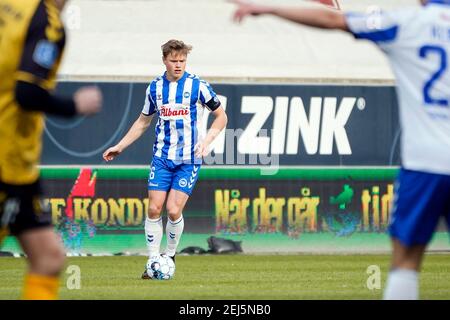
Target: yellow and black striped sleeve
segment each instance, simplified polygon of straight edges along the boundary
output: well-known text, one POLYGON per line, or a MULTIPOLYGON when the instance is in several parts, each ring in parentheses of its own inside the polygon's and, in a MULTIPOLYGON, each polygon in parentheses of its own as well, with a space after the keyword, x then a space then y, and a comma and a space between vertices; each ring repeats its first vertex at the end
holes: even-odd
POLYGON ((46 113, 70 117, 76 114, 75 104, 72 98, 68 99, 55 96, 50 93, 54 86, 56 74, 64 48, 65 42, 65 32, 59 16, 59 12, 54 5, 53 0, 41 0, 30 22, 23 48, 22 56, 16 77, 17 83, 15 92, 17 101, 22 108, 33 111, 42 111, 46 113))
POLYGON ((59 17, 59 12, 52 2, 47 0, 41 0, 30 22, 24 45, 20 64, 18 69, 17 80, 28 82, 38 85, 47 90, 53 87, 53 83, 65 45, 65 35, 64 28, 59 17))

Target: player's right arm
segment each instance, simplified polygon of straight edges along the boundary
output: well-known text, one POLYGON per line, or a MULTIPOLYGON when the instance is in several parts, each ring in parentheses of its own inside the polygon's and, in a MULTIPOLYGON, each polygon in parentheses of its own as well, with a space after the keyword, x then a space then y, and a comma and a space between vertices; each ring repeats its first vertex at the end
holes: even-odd
POLYGON ((87 115, 99 112, 102 104, 102 95, 98 88, 94 87, 87 87, 79 89, 72 98, 65 98, 52 94, 50 90, 53 86, 54 76, 57 71, 64 47, 65 38, 63 28, 54 17, 50 17, 48 12, 51 8, 46 8, 40 3, 29 25, 26 36, 18 69, 16 75, 16 79, 15 98, 21 108, 28 111, 39 111, 54 115, 69 117, 79 114, 87 115))
POLYGON ((241 22, 246 17, 250 15, 254 16, 263 15, 272 15, 300 24, 313 27, 325 29, 336 29, 345 31, 349 31, 346 21, 345 15, 340 12, 331 9, 313 8, 289 7, 270 6, 254 4, 250 2, 242 0, 231 0, 229 1, 238 5, 238 7, 234 14, 233 19, 237 22, 241 22))
MULTIPOLYGON (((367 14, 345 13, 329 9, 317 8, 287 7, 257 5, 247 1, 241 0, 231 0, 229 1, 238 5, 233 17, 236 22, 241 22, 246 16, 273 15, 300 24, 317 28, 326 29, 333 29, 345 31, 351 34, 357 39, 365 39, 373 42, 385 51, 399 43, 399 32, 401 20, 394 12, 387 12, 375 11, 367 14)), ((406 15, 401 19, 412 19, 406 15)))
POLYGON ((122 153, 125 149, 138 139, 147 129, 150 125, 153 117, 153 115, 146 116, 148 115, 141 114, 124 137, 121 139, 119 143, 112 147, 106 150, 103 155, 103 159, 107 162, 113 160, 117 156, 122 153))
POLYGON ((125 149, 138 139, 147 129, 150 125, 153 118, 153 116, 156 112, 156 106, 153 101, 154 101, 151 95, 151 85, 149 85, 146 91, 146 95, 142 112, 139 117, 134 123, 130 129, 124 137, 114 146, 106 150, 103 154, 103 158, 106 162, 113 160, 117 156, 122 153, 125 149))

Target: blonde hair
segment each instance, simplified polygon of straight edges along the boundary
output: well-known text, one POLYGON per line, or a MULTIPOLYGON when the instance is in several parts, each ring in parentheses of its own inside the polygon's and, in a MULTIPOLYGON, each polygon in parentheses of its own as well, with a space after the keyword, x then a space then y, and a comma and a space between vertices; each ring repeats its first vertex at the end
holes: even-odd
POLYGON ((165 58, 172 52, 180 52, 186 55, 189 54, 192 49, 192 46, 190 45, 185 44, 183 41, 179 40, 172 39, 167 42, 161 46, 163 57, 165 58))

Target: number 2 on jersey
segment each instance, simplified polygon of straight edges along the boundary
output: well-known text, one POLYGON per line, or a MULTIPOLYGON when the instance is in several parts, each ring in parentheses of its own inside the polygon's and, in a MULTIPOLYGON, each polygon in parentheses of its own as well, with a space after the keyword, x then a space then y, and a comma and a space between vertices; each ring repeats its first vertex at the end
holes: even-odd
POLYGON ((447 54, 444 48, 438 46, 430 45, 426 45, 420 48, 419 54, 421 58, 426 59, 430 54, 438 55, 440 63, 440 67, 425 84, 423 88, 424 100, 425 104, 430 105, 435 105, 443 107, 449 107, 449 100, 440 98, 432 97, 430 92, 433 86, 443 75, 447 69, 447 54))

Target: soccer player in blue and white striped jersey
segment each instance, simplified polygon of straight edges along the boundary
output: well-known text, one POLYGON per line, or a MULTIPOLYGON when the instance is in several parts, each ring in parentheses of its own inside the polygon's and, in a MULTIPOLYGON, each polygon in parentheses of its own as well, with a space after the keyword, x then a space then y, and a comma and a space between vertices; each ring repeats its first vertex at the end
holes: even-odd
POLYGON ((247 2, 237 0, 233 2, 239 6, 234 15, 235 21, 241 21, 245 16, 269 14, 301 24, 324 29, 335 29, 345 31, 354 35, 356 39, 364 39, 372 41, 386 54, 396 77, 402 135, 401 147, 402 165, 397 181, 393 212, 389 228, 393 246, 393 255, 392 266, 384 293, 384 299, 418 299, 418 275, 425 249, 432 237, 441 216, 445 217, 450 232, 450 72, 448 63, 450 56, 450 0, 421 0, 423 7, 406 8, 390 12, 377 12, 369 14, 342 14, 341 12, 327 9, 285 8, 256 5, 247 2))
MULTIPOLYGON (((147 88, 142 113, 127 133, 119 143, 104 152, 103 157, 106 161, 110 161, 140 137, 149 126, 154 115, 157 114, 159 118, 156 125, 156 140, 153 147, 153 156, 148 184, 149 205, 148 214, 145 223, 146 241, 150 257, 160 254, 160 247, 163 231, 161 212, 167 197, 166 207, 168 216, 166 228, 167 244, 166 254, 174 259, 176 251, 184 226, 184 222, 182 212, 198 178, 203 157, 209 153, 209 145, 226 126, 227 118, 224 109, 212 88, 207 82, 192 74, 185 71, 187 56, 192 47, 179 40, 170 40, 162 46, 163 62, 166 67, 166 72, 152 81, 147 88), (202 137, 202 118, 205 108, 211 111, 214 119, 206 137, 202 137)), ((145 271, 141 278, 147 279, 151 278, 145 271)))

